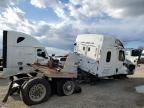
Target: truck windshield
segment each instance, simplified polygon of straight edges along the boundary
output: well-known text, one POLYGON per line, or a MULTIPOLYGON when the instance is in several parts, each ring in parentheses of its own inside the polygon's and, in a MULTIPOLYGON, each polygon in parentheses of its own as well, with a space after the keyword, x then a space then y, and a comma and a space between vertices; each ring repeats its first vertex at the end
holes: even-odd
POLYGON ((66 57, 64 57, 59 60, 61 61, 66 61, 66 57))
POLYGON ((131 52, 131 56, 139 56, 141 52, 138 50, 132 50, 131 52))
POLYGON ((46 52, 42 49, 37 49, 37 56, 41 57, 46 58, 46 52))

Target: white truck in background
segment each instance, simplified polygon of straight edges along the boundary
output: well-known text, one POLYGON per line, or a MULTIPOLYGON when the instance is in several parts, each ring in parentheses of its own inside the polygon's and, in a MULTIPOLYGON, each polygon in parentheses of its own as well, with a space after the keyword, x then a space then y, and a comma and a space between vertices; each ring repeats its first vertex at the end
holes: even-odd
POLYGON ((139 51, 140 52, 138 49, 130 48, 126 48, 125 51, 125 55, 127 60, 136 66, 137 66, 138 62, 138 59, 140 55, 139 51))
POLYGON ((125 77, 129 74, 133 74, 134 68, 136 68, 132 65, 125 64, 125 56, 124 47, 121 41, 113 37, 101 35, 99 34, 85 34, 81 35, 78 35, 76 39, 74 50, 75 53, 79 54, 79 60, 80 62, 79 69, 81 73, 82 71, 81 76, 83 72, 93 76, 98 77, 96 78, 105 77, 123 78, 125 77), (129 67, 134 67, 130 70, 129 71, 129 67))
POLYGON ((140 59, 140 63, 144 64, 144 48, 141 53, 140 59))
POLYGON ((77 77, 77 65, 78 61, 77 56, 76 54, 69 54, 69 55, 66 59, 63 67, 59 67, 58 65, 58 61, 48 56, 44 46, 41 45, 39 41, 28 35, 23 33, 11 31, 3 31, 3 71, 1 71, 2 76, 9 77, 9 78, 11 82, 7 93, 3 101, 3 102, 7 102, 8 96, 12 95, 15 92, 20 93, 21 91, 21 97, 25 104, 30 105, 38 104, 48 100, 51 95, 52 91, 61 96, 65 95, 67 96, 72 94, 76 92, 81 92, 81 89, 76 81, 77 77))

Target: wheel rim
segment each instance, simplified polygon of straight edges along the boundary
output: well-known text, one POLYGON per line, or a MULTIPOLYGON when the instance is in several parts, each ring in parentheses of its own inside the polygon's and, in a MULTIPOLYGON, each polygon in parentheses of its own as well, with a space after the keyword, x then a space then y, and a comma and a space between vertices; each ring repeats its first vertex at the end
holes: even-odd
POLYGON ((46 87, 42 84, 37 84, 33 86, 32 86, 29 91, 29 96, 31 100, 35 102, 39 102, 39 101, 43 100, 46 94, 46 87))
POLYGON ((64 83, 63 87, 63 91, 65 95, 71 95, 73 93, 74 89, 74 83, 72 81, 68 81, 64 83))

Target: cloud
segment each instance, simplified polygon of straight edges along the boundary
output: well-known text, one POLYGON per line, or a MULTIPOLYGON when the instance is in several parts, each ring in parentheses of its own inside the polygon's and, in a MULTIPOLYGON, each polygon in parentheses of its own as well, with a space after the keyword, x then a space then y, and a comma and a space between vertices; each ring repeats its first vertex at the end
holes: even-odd
MULTIPOLYGON (((2 33, 3 28, 4 29, 13 30, 26 33, 31 35, 39 40, 51 50, 48 51, 53 52, 62 52, 68 52, 69 50, 73 51, 73 44, 78 34, 91 33, 97 33, 102 34, 111 35, 120 39, 124 41, 124 42, 139 41, 139 40, 144 41, 143 37, 144 31, 144 27, 143 22, 144 18, 143 14, 144 10, 142 13, 143 7, 140 5, 142 4, 142 0, 137 0, 137 2, 133 0, 121 0, 117 1, 113 0, 95 0, 91 1, 87 0, 71 0, 67 3, 62 3, 61 1, 55 0, 32 0, 30 1, 32 5, 38 8, 52 8, 53 10, 61 20, 58 23, 54 24, 49 24, 48 22, 44 21, 40 21, 30 20, 25 17, 25 12, 15 5, 12 5, 16 3, 15 2, 13 3, 9 0, 7 0, 7 3, 0 8, 0 32, 2 33), (1 10, 2 7, 3 10, 1 10)), ((1 41, 3 39, 0 39, 0 43, 1 41)))
POLYGON ((96 33, 101 34, 110 35, 114 37, 116 37, 126 42, 135 41, 135 40, 138 41, 144 41, 143 34, 144 32, 143 27, 144 29, 144 25, 140 24, 142 23, 142 19, 144 19, 143 15, 142 17, 140 17, 136 19, 132 19, 122 20, 119 22, 115 21, 107 20, 104 21, 91 24, 90 26, 86 24, 80 26, 79 28, 82 34, 83 33, 96 33))
POLYGON ((5 9, 6 10, 2 12, 0 16, 0 26, 1 30, 13 30, 26 33, 28 34, 32 34, 32 32, 33 32, 35 28, 35 24, 36 24, 35 22, 31 22, 25 18, 24 14, 25 16, 25 14, 20 8, 14 7, 9 7, 5 9))
POLYGON ((39 8, 43 8, 50 7, 54 6, 58 4, 58 0, 31 0, 30 3, 34 6, 39 8))
POLYGON ((8 7, 10 8, 6 8, 4 12, 2 12, 1 18, 6 21, 8 22, 6 23, 16 24, 21 22, 24 21, 24 12, 18 8, 14 8, 8 7))
POLYGON ((53 9, 56 14, 59 18, 65 19, 66 17, 64 9, 64 6, 60 0, 31 0, 30 3, 34 6, 40 8, 48 8, 48 7, 53 9))
POLYGON ((46 49, 49 55, 55 54, 59 56, 64 55, 65 55, 71 52, 71 50, 65 50, 53 47, 46 47, 46 49))
POLYGON ((84 18, 82 17, 87 17, 87 18, 91 17, 104 16, 106 15, 117 18, 128 17, 140 16, 144 15, 144 1, 142 0, 107 0, 91 0, 93 1, 85 0, 69 0, 69 2, 67 3, 62 3, 61 1, 57 0, 32 0, 30 1, 33 6, 40 8, 45 8, 49 7, 52 8, 57 15, 59 17, 64 18, 68 17, 72 17, 78 20, 79 19, 84 18), (65 13, 65 9, 69 9, 68 14, 65 13))
POLYGON ((142 0, 91 0, 93 1, 85 0, 81 0, 83 1, 77 0, 70 0, 70 1, 67 5, 68 8, 70 12, 70 16, 71 16, 77 19, 80 18, 85 17, 89 18, 90 17, 104 16, 105 15, 110 16, 115 18, 132 17, 144 15, 144 1, 142 0))
POLYGON ((53 27, 51 26, 46 23, 45 24, 38 27, 36 31, 37 31, 39 32, 35 32, 35 36, 36 35, 40 34, 40 37, 37 37, 39 40, 47 46, 59 48, 66 49, 73 49, 73 44, 75 40, 76 34, 77 36, 77 30, 79 30, 72 25, 70 24, 56 24, 58 25, 53 27))
POLYGON ((66 17, 65 12, 63 8, 63 7, 60 6, 56 6, 54 9, 54 11, 58 17, 66 20, 67 19, 67 15, 66 17))
MULTIPOLYGON (((2 34, 3 30, 12 30, 26 33, 31 34, 33 29, 34 25, 31 23, 26 19, 25 18, 24 16, 25 14, 22 10, 16 7, 8 7, 4 9, 2 13, 1 11, 0 18, 0 42, 1 44, 2 42, 2 34)), ((2 44, 0 46, 1 48, 2 46, 2 44)))
POLYGON ((86 18, 97 17, 103 17, 108 16, 116 18, 132 17, 136 16, 140 16, 144 15, 144 1, 142 0, 117 0, 91 0, 93 1, 85 0, 69 0, 69 2, 67 3, 63 3, 59 0, 31 0, 30 3, 34 6, 40 8, 52 8, 58 17, 64 19, 77 20, 81 20, 86 18), (67 9, 67 13, 66 11, 67 9))
POLYGON ((68 4, 69 9, 71 12, 71 14, 70 15, 74 17, 76 16, 77 18, 76 12, 78 12, 80 16, 79 17, 82 15, 82 16, 89 17, 99 16, 103 15, 103 3, 102 5, 103 1, 102 3, 103 0, 94 0, 90 2, 89 0, 83 0, 82 2, 78 1, 77 2, 75 1, 74 3, 74 0, 71 0, 69 6, 68 4))
POLYGON ((26 18, 25 17, 25 12, 23 11, 19 8, 14 6, 15 7, 7 7, 0 15, 0 33, 1 31, 0 38, 0 43, 2 43, 2 30, 12 30, 29 34, 38 39, 45 45, 47 46, 59 48, 61 49, 62 48, 66 50, 70 48, 73 44, 73 41, 69 40, 73 37, 72 36, 71 30, 73 30, 70 25, 66 26, 61 24, 54 25, 46 23, 48 22, 42 21, 31 21, 26 18), (68 38, 69 36, 69 34, 71 34, 70 38, 68 38), (68 31, 70 32, 65 32, 68 31))
POLYGON ((75 40, 77 35, 80 34, 85 34, 85 33, 89 34, 94 33, 103 34, 107 36, 108 35, 118 38, 124 42, 125 43, 131 42, 134 41, 144 41, 143 35, 144 33, 144 29, 143 31, 144 25, 141 24, 143 20, 142 20, 144 17, 140 17, 136 19, 138 20, 133 19, 123 20, 122 21, 118 23, 116 20, 116 22, 108 20, 95 23, 91 24, 91 25, 83 23, 79 23, 73 22, 69 23, 65 23, 60 26, 56 25, 59 26, 55 28, 51 28, 45 35, 47 37, 42 38, 41 41, 46 44, 46 46, 56 47, 57 48, 68 49, 73 50, 73 44, 75 40), (52 37, 49 37, 50 36, 52 37))
POLYGON ((0 9, 2 9, 6 8, 10 6, 13 6, 18 3, 18 0, 0 0, 0 9))
POLYGON ((33 36, 39 40, 45 45, 50 47, 62 49, 67 50, 73 50, 73 44, 78 34, 91 33, 96 33, 110 35, 120 38, 120 39, 128 42, 131 41, 139 40, 139 39, 143 40, 141 38, 144 32, 143 27, 144 29, 144 26, 140 23, 143 21, 143 17, 140 17, 136 19, 138 20, 132 19, 122 20, 122 21, 118 23, 110 20, 105 20, 95 23, 93 23, 90 25, 86 23, 77 21, 64 21, 60 22, 57 24, 51 25, 44 21, 30 21, 24 17, 25 13, 26 12, 24 12, 18 8, 13 8, 9 7, 2 13, 0 19, 1 19, 0 22, 2 26, 0 26, 1 29, 8 29, 23 32, 29 34, 33 36), (11 20, 11 16, 13 16, 12 21, 11 20), (138 26, 139 24, 139 28, 138 26))
POLYGON ((107 8, 107 11, 106 12, 113 17, 135 17, 144 15, 144 1, 142 0, 117 0, 119 1, 113 0, 106 0, 105 3, 104 3, 107 8))

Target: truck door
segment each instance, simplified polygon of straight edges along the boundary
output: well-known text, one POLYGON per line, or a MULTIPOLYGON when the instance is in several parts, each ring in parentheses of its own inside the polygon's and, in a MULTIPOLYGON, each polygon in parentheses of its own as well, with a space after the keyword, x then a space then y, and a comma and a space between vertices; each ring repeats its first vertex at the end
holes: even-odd
POLYGON ((80 55, 79 59, 80 63, 80 68, 85 71, 87 71, 86 62, 87 58, 86 57, 86 45, 82 44, 81 43, 78 47, 78 51, 77 51, 80 55))
POLYGON ((40 48, 36 48, 36 62, 42 65, 47 65, 48 61, 48 55, 46 51, 44 50, 46 49, 40 48))
POLYGON ((102 76, 109 76, 114 74, 115 72, 115 67, 114 69, 115 65, 116 60, 115 62, 116 57, 116 53, 114 49, 110 48, 107 48, 109 49, 105 49, 103 52, 103 55, 102 60, 103 58, 102 62, 103 60, 103 65, 101 65, 102 67, 102 76))
POLYGON ((125 60, 125 55, 123 50, 117 50, 118 54, 116 55, 118 55, 117 60, 116 70, 116 74, 123 74, 127 71, 123 69, 125 68, 124 67, 123 64, 125 60))
POLYGON ((94 46, 87 46, 86 50, 87 58, 86 64, 88 64, 86 66, 88 70, 88 72, 89 72, 94 75, 96 74, 97 70, 97 64, 96 60, 97 52, 97 48, 94 46))
POLYGON ((86 53, 89 58, 96 60, 98 55, 98 50, 96 46, 87 46, 87 52, 86 53))

